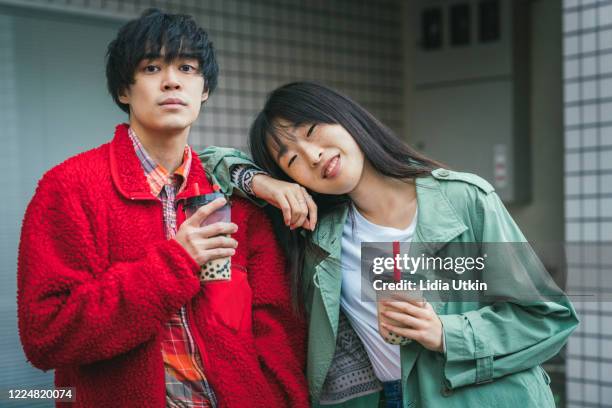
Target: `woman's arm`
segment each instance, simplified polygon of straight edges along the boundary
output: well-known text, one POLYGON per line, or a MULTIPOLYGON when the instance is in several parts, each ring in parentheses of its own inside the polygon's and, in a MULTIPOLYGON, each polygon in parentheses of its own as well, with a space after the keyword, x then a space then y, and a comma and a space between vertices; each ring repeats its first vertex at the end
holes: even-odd
POLYGON ((199 156, 207 174, 211 176, 214 182, 219 185, 223 193, 229 195, 235 192, 259 206, 264 206, 268 203, 281 210, 285 225, 293 229, 300 227, 314 230, 317 220, 317 206, 312 198, 305 188, 296 183, 291 183, 272 178, 255 165, 249 156, 237 149, 212 146, 207 148, 199 156), (245 171, 245 167, 251 171, 245 171))
POLYGON ((575 310, 567 297, 558 289, 547 283, 552 281, 496 193, 485 194, 478 192, 479 201, 481 241, 484 246, 491 243, 490 248, 501 245, 509 245, 514 250, 497 250, 494 268, 484 270, 493 276, 489 280, 502 291, 514 297, 515 301, 502 301, 465 313, 439 316, 443 325, 446 347, 444 373, 446 381, 451 388, 477 383, 481 383, 529 368, 542 363, 557 354, 577 325, 578 319, 575 310), (553 296, 540 300, 536 299, 534 288, 554 291, 553 296))

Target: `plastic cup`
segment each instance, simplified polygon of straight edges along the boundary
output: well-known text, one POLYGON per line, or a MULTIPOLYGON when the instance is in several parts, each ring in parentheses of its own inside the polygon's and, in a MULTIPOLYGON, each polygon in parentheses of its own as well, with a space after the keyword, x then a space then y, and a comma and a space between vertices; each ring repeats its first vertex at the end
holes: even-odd
MULTIPOLYGON (((199 274, 199 278, 202 283, 209 282, 231 280, 231 257, 226 257, 209 261, 201 266, 199 274)), ((221 193, 217 192, 187 198, 184 208, 186 217, 191 217, 200 207, 208 204, 216 199, 225 196, 221 193)), ((231 222, 231 209, 228 201, 224 206, 217 210, 206 218, 201 224, 201 226, 209 225, 218 222, 231 222)))
POLYGON ((404 346, 412 342, 412 340, 403 336, 398 335, 385 329, 381 324, 383 322, 401 327, 404 325, 389 318, 383 315, 383 312, 388 310, 397 311, 387 306, 382 301, 392 301, 397 300, 401 302, 401 298, 413 300, 422 300, 422 293, 414 291, 408 295, 404 292, 400 291, 394 292, 386 291, 383 300, 379 299, 377 302, 378 329, 380 334, 386 342, 390 344, 404 346), (394 298, 395 295, 400 299, 394 298))

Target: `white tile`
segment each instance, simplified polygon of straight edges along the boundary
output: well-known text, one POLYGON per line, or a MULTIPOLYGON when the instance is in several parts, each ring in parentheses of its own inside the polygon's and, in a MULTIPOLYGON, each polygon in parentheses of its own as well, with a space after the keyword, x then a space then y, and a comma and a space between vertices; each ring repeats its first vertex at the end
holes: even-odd
POLYGON ((598 216, 598 200, 594 199, 586 199, 582 200, 582 215, 585 217, 594 217, 598 216))
POLYGON ((581 16, 581 29, 587 29, 592 28, 597 25, 597 15, 595 7, 590 9, 587 9, 582 11, 581 16))
POLYGON ((596 176, 585 176, 582 180, 582 193, 587 194, 589 194, 598 193, 597 178, 596 176))
POLYGON ((593 384, 585 384, 584 387, 584 401, 585 401, 591 404, 599 404, 600 402, 599 397, 598 386, 593 384))
POLYGON ((599 370, 600 366, 599 362, 589 361, 585 361, 584 366, 584 378, 590 380, 600 380, 600 375, 599 370))
POLYGON ((571 355, 578 355, 582 354, 582 339, 578 337, 572 337, 568 342, 568 353, 571 355))
MULTIPOLYGON (((604 217, 612 217, 612 198, 603 198, 601 199, 600 200, 600 208, 601 216, 604 217)), ((569 199, 565 202, 570 201, 569 199)))
POLYGON ((604 54, 606 55, 601 55, 598 60, 598 66, 599 74, 607 74, 612 72, 612 54, 604 54))
MULTIPOLYGON (((612 401, 612 386, 601 385, 600 389, 602 401, 612 401)), ((608 363, 603 363, 603 367, 602 370, 604 373, 608 373, 612 372, 612 366, 608 363)))
POLYGON ((600 97, 612 97, 612 78, 608 78, 601 81, 600 82, 600 97))
POLYGON ((608 193, 606 194, 612 193, 612 175, 610 174, 603 174, 601 177, 601 192, 604 193, 608 193))
POLYGON ((564 78, 567 79, 578 77, 580 75, 579 71, 580 65, 580 60, 576 59, 569 59, 564 61, 564 78))
POLYGON ((576 7, 576 6, 580 5, 580 0, 563 0, 563 7, 564 9, 576 7))
MULTIPOLYGON (((580 131, 578 130, 571 130, 569 131, 565 131, 565 147, 568 148, 573 148, 580 147, 581 145, 580 131)), ((612 142, 612 126, 610 129, 610 133, 611 135, 610 139, 612 142)))
POLYGON ((563 14, 564 33, 565 32, 574 31, 578 29, 579 15, 580 14, 576 11, 577 12, 570 12, 572 13, 567 12, 563 14))
POLYGON ((566 199, 565 202, 565 217, 569 218, 573 218, 580 217, 581 215, 581 200, 577 199, 566 199))
POLYGON ((600 121, 612 121, 612 102, 607 102, 609 103, 604 103, 600 105, 600 121))
POLYGON ((596 74, 597 72, 597 58, 594 56, 590 57, 589 57, 581 59, 581 70, 580 75, 583 76, 591 76, 596 74))
POLYGON ((588 128, 590 129, 584 129, 582 133, 582 147, 591 147, 598 146, 599 144, 599 140, 598 129, 588 128))
POLYGON ((600 356, 599 351, 599 345, 600 341, 599 339, 589 338, 585 338, 584 345, 584 355, 590 357, 598 357, 600 356))
POLYGON ((612 335, 612 316, 602 316, 601 319, 601 333, 605 335, 612 335))
MULTIPOLYGON (((602 127, 600 130, 601 146, 608 146, 612 145, 612 126, 608 126, 606 127, 602 127)), ((567 137, 567 132, 566 131, 566 135, 567 137)), ((567 138, 566 139, 566 144, 567 142, 567 138)))
POLYGON ((612 5, 605 5, 607 6, 599 7, 598 13, 599 11, 599 26, 602 26, 612 24, 612 5))
POLYGON ((567 126, 576 125, 580 123, 580 107, 576 106, 571 106, 573 107, 569 107, 565 108, 565 125, 567 126))
POLYGON ((590 81, 586 81, 582 83, 581 96, 580 96, 582 100, 596 98, 598 94, 597 90, 599 85, 597 81, 596 80, 592 80, 590 81))
POLYGON ((582 123, 584 124, 588 124, 595 123, 599 121, 598 114, 598 105, 594 104, 589 104, 587 105, 583 105, 582 110, 582 123))
POLYGON ((565 37, 563 42, 564 46, 564 56, 573 55, 579 52, 579 36, 573 36, 569 37, 565 37))
POLYGON ((599 156, 599 168, 602 170, 608 170, 612 169, 612 150, 602 150, 604 151, 600 151, 599 156))
POLYGON ((607 50, 612 49, 612 29, 607 29, 609 30, 601 31, 599 33, 599 44, 598 49, 601 50, 607 50))
MULTIPOLYGON (((584 392, 584 384, 580 382, 575 382, 567 381, 567 400, 581 401, 583 400, 584 392)), ((568 376, 570 376, 578 378, 582 375, 581 371, 568 371, 568 376)), ((568 407, 584 408, 582 405, 575 404, 577 405, 568 405, 568 407)))
POLYGON ((568 83, 564 85, 564 98, 565 102, 573 102, 579 100, 580 96, 580 83, 574 82, 570 83, 568 83))
POLYGON ((583 153, 582 154, 581 165, 581 169, 584 170, 596 170, 598 166, 597 157, 597 152, 585 152, 583 153))
POLYGON ((577 152, 573 152, 571 153, 567 153, 565 156, 565 170, 569 172, 570 171, 579 171, 581 168, 580 163, 581 153, 577 152))
POLYGON ((597 43, 596 34, 594 33, 589 33, 581 35, 580 44, 580 48, 579 52, 584 53, 591 52, 596 50, 597 43))
POLYGON ((580 224, 575 222, 570 222, 572 223, 566 223, 565 232, 566 236, 566 240, 569 242, 577 242, 582 241, 580 224))
POLYGON ((600 240, 603 241, 608 242, 612 241, 612 222, 605 222, 601 223, 601 235, 600 240))
POLYGON ((580 192, 580 186, 581 178, 578 176, 571 176, 565 178, 565 193, 566 195, 570 195, 579 194, 580 192))

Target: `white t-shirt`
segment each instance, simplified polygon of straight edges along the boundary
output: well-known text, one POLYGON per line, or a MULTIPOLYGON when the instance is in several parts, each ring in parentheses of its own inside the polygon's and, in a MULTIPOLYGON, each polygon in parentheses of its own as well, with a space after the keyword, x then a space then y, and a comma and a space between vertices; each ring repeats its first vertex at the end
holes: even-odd
POLYGON ((408 243, 412 241, 416 225, 417 216, 416 212, 411 224, 404 230, 377 225, 369 221, 353 207, 355 218, 355 228, 353 233, 351 217, 347 217, 344 227, 341 246, 342 283, 340 305, 363 344, 373 366, 374 372, 380 381, 393 381, 401 379, 400 347, 386 343, 378 332, 377 309, 376 301, 361 301, 361 242, 391 242, 396 241, 408 243))

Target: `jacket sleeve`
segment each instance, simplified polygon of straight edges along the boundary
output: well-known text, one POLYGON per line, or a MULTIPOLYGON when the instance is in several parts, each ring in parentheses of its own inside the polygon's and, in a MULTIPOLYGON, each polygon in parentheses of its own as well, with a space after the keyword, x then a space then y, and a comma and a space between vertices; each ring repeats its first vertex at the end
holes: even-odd
POLYGON ((512 243, 507 246, 497 245, 495 252, 495 267, 486 269, 484 273, 492 273, 488 280, 500 291, 504 291, 515 300, 491 303, 479 309, 460 314, 441 315, 446 346, 444 372, 445 381, 450 389, 472 384, 486 383, 500 377, 527 369, 546 361, 558 353, 578 323, 577 315, 567 296, 552 283, 546 288, 556 288, 553 297, 537 299, 533 290, 535 281, 537 287, 543 281, 547 286, 552 280, 503 205, 497 194, 493 192, 488 194, 478 193, 479 219, 481 223, 477 228, 481 233, 481 241, 484 246, 491 243, 490 248, 494 248, 495 243, 512 243))
POLYGON ((252 167, 260 170, 259 168, 248 155, 237 149, 213 146, 205 148, 204 153, 198 154, 206 173, 211 175, 213 182, 219 185, 222 192, 227 195, 231 195, 235 193, 239 196, 247 199, 253 203, 261 207, 267 204, 265 201, 249 195, 232 182, 231 173, 234 166, 241 165, 252 167))
POLYGON ((104 255, 105 238, 97 235, 87 207, 76 194, 72 185, 48 173, 40 182, 36 192, 26 211, 22 227, 18 258, 18 310, 19 332, 26 356, 34 366, 46 370, 65 365, 80 365, 108 359, 131 350, 152 338, 160 329, 164 321, 197 293, 200 285, 195 273, 199 266, 175 240, 156 242, 146 249, 142 258, 134 261, 109 263, 108 254, 104 255))
POLYGON ((248 262, 249 278, 253 293, 253 329, 255 344, 264 373, 269 380, 271 388, 292 407, 308 407, 308 394, 305 376, 305 350, 306 326, 304 317, 292 309, 288 274, 285 270, 286 266, 285 259, 272 230, 271 224, 261 209, 256 209, 249 221, 249 234, 250 250, 248 262))

